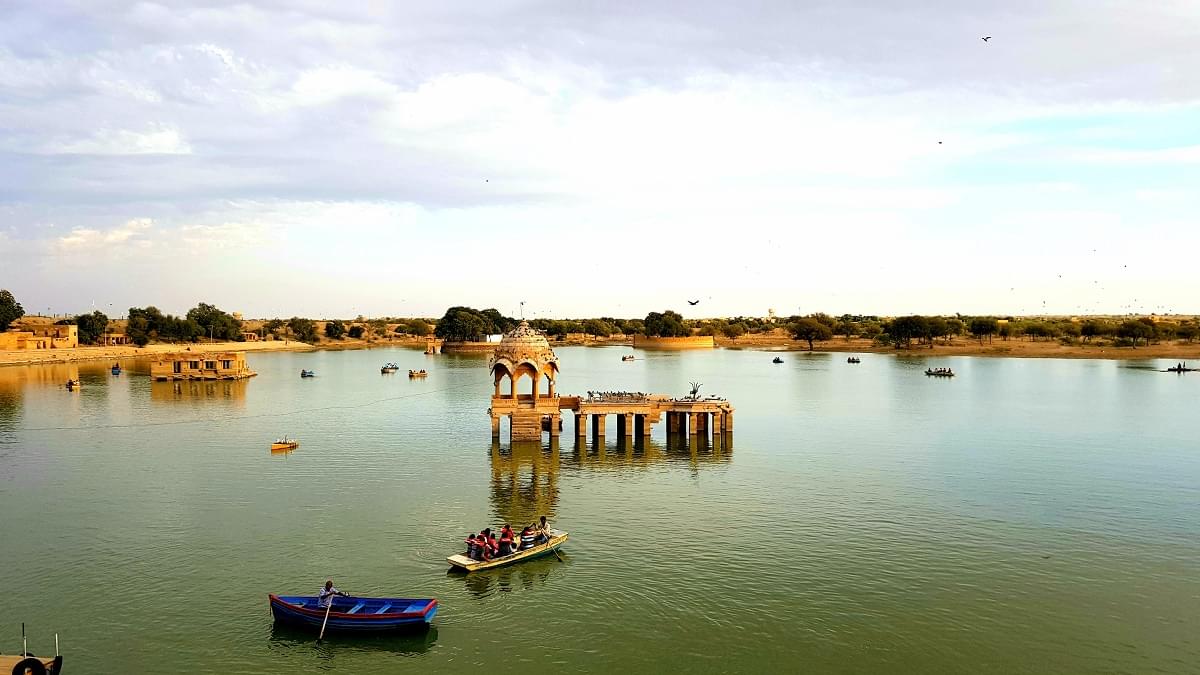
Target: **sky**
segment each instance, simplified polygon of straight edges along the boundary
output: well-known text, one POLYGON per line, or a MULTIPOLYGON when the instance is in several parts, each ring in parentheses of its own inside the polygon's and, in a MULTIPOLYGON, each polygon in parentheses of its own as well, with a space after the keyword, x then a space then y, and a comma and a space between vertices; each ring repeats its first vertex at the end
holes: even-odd
POLYGON ((313 0, 146 2, 7 0, 0 9, 0 287, 11 290, 29 313, 101 310, 114 317, 145 304, 178 313, 202 301, 254 317, 436 316, 459 304, 533 317, 640 316, 671 308, 690 318, 778 313, 969 314, 1199 313, 1200 113, 1200 4, 1194 0, 1114 1, 835 0, 624 2, 329 2, 313 0))

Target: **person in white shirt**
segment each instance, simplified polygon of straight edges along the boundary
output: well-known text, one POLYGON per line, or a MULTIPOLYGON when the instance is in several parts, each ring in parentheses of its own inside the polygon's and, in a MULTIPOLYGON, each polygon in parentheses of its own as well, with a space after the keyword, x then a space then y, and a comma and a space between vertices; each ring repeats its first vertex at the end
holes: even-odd
POLYGON ((333 586, 332 580, 327 580, 318 595, 318 607, 323 609, 329 607, 334 596, 341 596, 346 597, 346 594, 341 592, 333 586))

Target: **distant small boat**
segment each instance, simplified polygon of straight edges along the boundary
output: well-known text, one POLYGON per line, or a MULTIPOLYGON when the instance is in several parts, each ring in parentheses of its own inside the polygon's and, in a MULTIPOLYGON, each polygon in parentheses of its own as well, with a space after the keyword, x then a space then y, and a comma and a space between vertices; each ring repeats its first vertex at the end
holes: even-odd
POLYGON ((552 554, 568 539, 568 532, 551 529, 549 541, 513 553, 502 557, 496 557, 486 561, 473 559, 463 554, 457 554, 447 558, 447 562, 455 568, 468 572, 490 569, 540 557, 552 554))
POLYGON ((428 375, 425 369, 418 370, 413 370, 409 369, 409 378, 424 378, 428 375))
POLYGON ((381 374, 393 373, 398 371, 399 367, 394 363, 388 363, 381 367, 381 374))
POLYGON ((301 378, 308 378, 315 377, 316 375, 315 371, 307 370, 301 370, 300 375, 301 378))
POLYGON ((955 375, 952 370, 948 369, 928 369, 924 372, 926 376, 935 377, 954 377, 955 375))
POLYGON ((635 360, 635 355, 623 355, 621 358, 622 361, 626 362, 635 360))
POLYGON ((276 452, 293 450, 298 447, 299 443, 297 439, 291 439, 287 437, 282 437, 284 438, 278 439, 271 444, 271 451, 276 452))
POLYGON ((118 363, 114 363, 111 367, 110 371, 112 375, 121 375, 122 369, 118 363))
POLYGON ((847 359, 847 363, 852 364, 857 364, 861 363, 861 359, 858 357, 850 357, 847 359))
POLYGON ((269 601, 274 621, 308 627, 318 631, 324 624, 328 632, 378 632, 425 626, 429 624, 437 613, 438 601, 432 598, 377 598, 333 597, 330 607, 319 607, 317 596, 279 596, 269 593, 269 601))
POLYGON ((775 364, 781 364, 784 362, 782 358, 778 357, 775 357, 772 362, 775 364))
POLYGON ((1191 372, 1200 372, 1200 369, 1194 368, 1190 368, 1183 365, 1167 368, 1166 372, 1182 373, 1191 372))
POLYGON ((65 387, 69 392, 82 387, 80 380, 69 380, 65 383, 65 387))

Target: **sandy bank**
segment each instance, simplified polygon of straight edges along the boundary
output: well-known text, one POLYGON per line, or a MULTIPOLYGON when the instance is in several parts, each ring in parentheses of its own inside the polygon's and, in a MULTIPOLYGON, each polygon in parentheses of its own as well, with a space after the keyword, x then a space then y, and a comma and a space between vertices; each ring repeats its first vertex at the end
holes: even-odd
MULTIPOLYGON (((1015 339, 1004 341, 998 338, 981 343, 969 338, 958 338, 948 343, 939 342, 931 349, 927 346, 899 349, 879 345, 872 340, 835 338, 824 342, 815 342, 814 351, 825 352, 846 352, 892 354, 911 356, 966 356, 1034 358, 1137 359, 1162 358, 1200 362, 1200 343, 1183 343, 1175 342, 1133 347, 1099 346, 1092 344, 1065 345, 1055 340, 1034 342, 1015 339)), ((808 351, 807 342, 772 336, 750 335, 732 340, 718 337, 717 346, 729 348, 798 351, 808 351)))
POLYGON ((152 344, 144 347, 128 346, 95 347, 85 346, 67 349, 7 351, 0 351, 0 366, 36 364, 67 363, 82 361, 142 357, 187 350, 198 353, 230 351, 250 352, 255 351, 307 351, 315 349, 311 345, 294 341, 266 341, 264 342, 232 342, 185 344, 152 344))

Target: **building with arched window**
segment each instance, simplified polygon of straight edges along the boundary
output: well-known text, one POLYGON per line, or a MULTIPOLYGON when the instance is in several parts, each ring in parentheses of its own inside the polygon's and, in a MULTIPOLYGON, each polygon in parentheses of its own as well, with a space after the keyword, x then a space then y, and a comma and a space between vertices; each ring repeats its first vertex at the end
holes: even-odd
POLYGON ((561 425, 556 380, 559 368, 558 360, 544 335, 523 321, 518 327, 503 336, 497 345, 489 364, 494 383, 491 413, 493 436, 499 436, 502 417, 509 419, 512 440, 540 440, 544 425, 549 427, 551 435, 558 435, 561 425))

